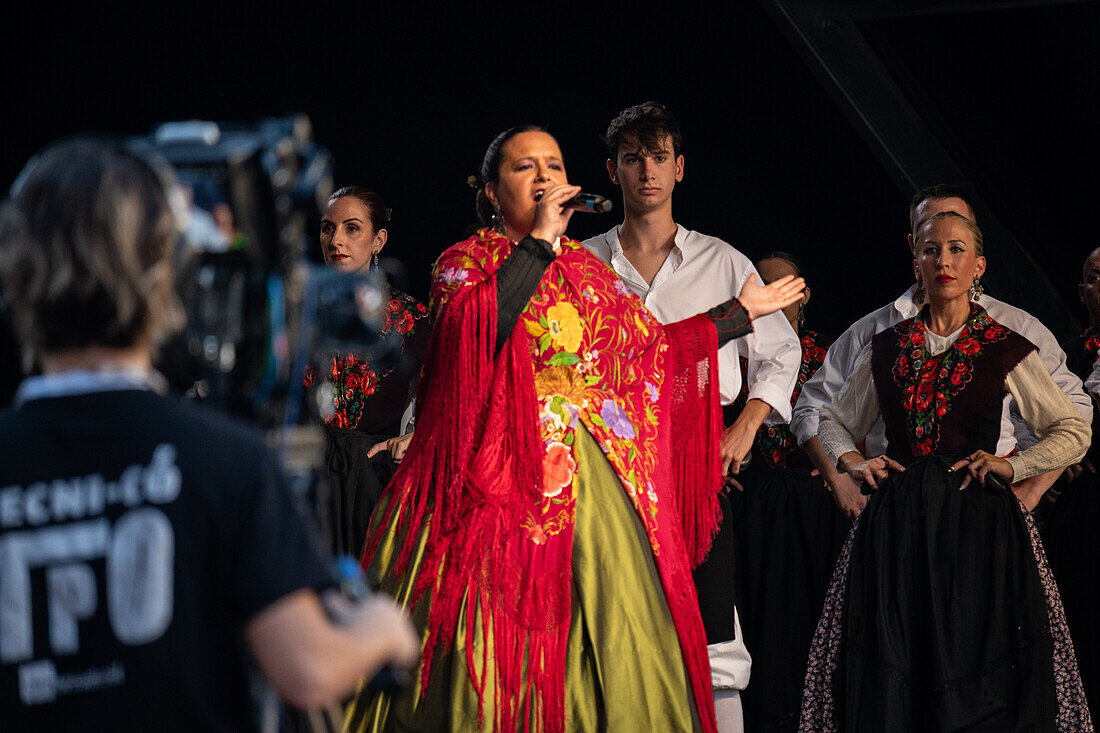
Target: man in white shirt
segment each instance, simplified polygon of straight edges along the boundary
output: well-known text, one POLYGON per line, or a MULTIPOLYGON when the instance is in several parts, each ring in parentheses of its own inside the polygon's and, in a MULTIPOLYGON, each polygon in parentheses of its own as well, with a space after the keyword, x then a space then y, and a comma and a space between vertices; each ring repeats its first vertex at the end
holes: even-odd
MULTIPOLYGON (((839 473, 825 455, 817 438, 819 411, 833 399, 852 373, 857 357, 875 334, 918 314, 920 308, 914 301, 915 284, 893 302, 863 317, 847 329, 830 347, 824 363, 812 378, 805 383, 790 422, 792 433, 807 452, 829 486, 838 505, 851 519, 856 517, 867 501, 857 484, 845 474, 839 473)), ((1035 344, 1053 379, 1085 419, 1091 421, 1091 406, 1079 379, 1067 368, 1065 355, 1052 333, 1036 319, 1024 311, 983 294, 976 300, 993 318, 1035 344)), ((946 184, 939 184, 920 190, 910 203, 910 232, 914 230, 918 223, 938 213, 952 211, 976 222, 976 216, 966 194, 959 188, 946 184)), ((1011 398, 1006 397, 1002 415, 1002 428, 997 450, 999 456, 1007 455, 1021 442, 1028 445, 1035 440, 1020 421, 1013 421, 1010 411, 1011 398)), ((1043 493, 1056 479, 1060 471, 1054 471, 1028 479, 1013 487, 1028 508, 1033 508, 1043 493)), ((866 456, 883 454, 887 445, 881 418, 866 439, 866 456)), ((908 238, 911 253, 913 236, 911 232, 908 238)))
MULTIPOLYGON (((610 123, 604 138, 609 154, 606 166, 612 182, 623 190, 624 222, 620 225, 583 243, 593 254, 609 264, 661 322, 670 323, 695 315, 738 295, 749 277, 760 279, 749 259, 723 241, 687 229, 673 221, 672 192, 683 176, 682 138, 678 125, 663 105, 649 102, 626 109, 610 123)), ((722 435, 721 452, 724 473, 737 474, 761 424, 770 417, 784 422, 790 419, 790 400, 801 358, 799 340, 781 311, 755 320, 752 334, 729 343, 718 351, 720 388, 723 405, 736 399, 742 387, 739 357, 747 358, 748 401, 746 407, 722 435)), ((728 544, 730 528, 726 526, 717 536, 709 558, 696 577, 707 633, 720 731, 739 731, 742 727, 739 693, 747 685, 751 660, 741 638, 732 601, 732 562, 728 544), (708 614, 708 605, 716 607, 716 614, 708 614), (703 570, 713 563, 714 573, 703 570), (720 578, 720 588, 710 578, 720 578)), ((723 512, 728 516, 728 504, 723 497, 723 512)))

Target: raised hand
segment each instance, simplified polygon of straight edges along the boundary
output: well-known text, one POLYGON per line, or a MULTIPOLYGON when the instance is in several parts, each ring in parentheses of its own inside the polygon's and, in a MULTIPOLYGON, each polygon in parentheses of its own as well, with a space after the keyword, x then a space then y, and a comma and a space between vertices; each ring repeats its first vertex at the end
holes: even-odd
POLYGON ((788 275, 778 279, 765 286, 760 286, 757 282, 757 275, 751 272, 737 298, 746 309, 752 319, 780 310, 796 302, 800 299, 805 288, 805 278, 788 275))

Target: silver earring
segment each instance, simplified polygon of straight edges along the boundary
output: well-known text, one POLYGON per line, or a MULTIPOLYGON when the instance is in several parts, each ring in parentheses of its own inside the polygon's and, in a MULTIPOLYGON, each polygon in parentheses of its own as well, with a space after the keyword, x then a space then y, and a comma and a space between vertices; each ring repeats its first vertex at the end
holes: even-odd
POLYGON ((913 299, 914 303, 919 305, 925 300, 926 294, 922 281, 917 280, 917 286, 914 292, 913 299))

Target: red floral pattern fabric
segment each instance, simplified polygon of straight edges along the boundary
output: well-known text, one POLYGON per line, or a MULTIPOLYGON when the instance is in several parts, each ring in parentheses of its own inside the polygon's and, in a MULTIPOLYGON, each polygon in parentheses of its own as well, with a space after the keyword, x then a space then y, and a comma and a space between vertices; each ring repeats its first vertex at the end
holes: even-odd
POLYGON ((1006 340, 1012 332, 992 319, 984 310, 979 308, 973 312, 951 348, 936 356, 931 355, 925 344, 926 328, 921 318, 909 319, 894 327, 900 352, 891 370, 894 381, 902 391, 907 434, 913 454, 920 456, 932 455, 939 448, 941 420, 951 409, 956 398, 972 380, 974 373, 974 358, 991 344, 1006 340))
MULTIPOLYGON (((649 480, 659 459, 653 442, 660 417, 654 376, 662 373, 666 348, 660 324, 620 280, 607 278, 607 265, 589 256, 578 242, 562 241, 563 252, 550 267, 550 279, 537 290, 515 327, 529 334, 535 367, 535 384, 540 403, 540 429, 546 453, 544 464, 558 467, 544 475, 548 481, 559 480, 566 453, 573 466, 574 433, 582 422, 607 456, 648 530, 653 532, 659 523, 658 496, 649 480)), ((491 235, 447 250, 436 263, 431 302, 435 311, 457 291, 480 281, 497 269, 514 246, 503 236, 491 235)), ((570 486, 543 486, 544 501, 538 514, 529 516, 524 525, 532 537, 556 533, 572 525, 573 492, 570 486)), ((654 553, 659 555, 663 548, 655 544, 654 553)))
MULTIPOLYGON (((359 427, 363 416, 370 406, 370 398, 378 391, 381 381, 389 377, 395 367, 391 367, 379 375, 368 361, 352 354, 334 356, 330 372, 334 392, 333 401, 334 413, 324 422, 333 427, 355 429, 359 427)), ((392 289, 380 335, 384 336, 395 333, 401 336, 402 352, 405 346, 406 337, 411 337, 419 329, 427 329, 428 308, 407 294, 392 289)), ((307 372, 304 381, 306 387, 313 387, 317 381, 311 372, 307 372)))
POLYGON ((1100 329, 1093 327, 1088 327, 1082 335, 1084 340, 1084 344, 1083 349, 1088 353, 1093 355, 1093 361, 1100 357, 1100 329))

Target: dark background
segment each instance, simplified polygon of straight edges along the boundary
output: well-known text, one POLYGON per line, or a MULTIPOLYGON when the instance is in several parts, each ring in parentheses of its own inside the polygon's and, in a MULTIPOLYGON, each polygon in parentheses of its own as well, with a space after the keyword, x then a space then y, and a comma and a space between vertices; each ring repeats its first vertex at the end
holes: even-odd
MULTIPOLYGON (((909 191, 895 185, 766 12, 756 2, 728 2, 716 10, 692 3, 622 3, 417 6, 403 3, 383 4, 149 7, 120 11, 35 6, 6 22, 2 54, 5 106, 0 181, 5 190, 30 155, 52 139, 82 131, 123 135, 148 133, 157 122, 189 118, 247 121, 301 110, 311 116, 316 138, 336 157, 336 183, 375 186, 394 210, 388 253, 408 264, 410 292, 424 298, 431 261, 473 223, 473 193, 465 184, 495 132, 519 122, 542 122, 560 139, 571 181, 612 196, 598 135, 619 109, 651 98, 669 105, 685 129, 686 178, 675 194, 675 218, 690 228, 724 238, 754 259, 780 248, 802 257, 813 291, 807 325, 838 335, 851 321, 896 297, 913 278, 905 243, 909 191)), ((1100 16, 1096 2, 1036 6, 862 20, 859 26, 911 101, 981 190, 981 194, 1042 267, 1074 314, 1081 261, 1095 245, 1097 99, 1100 92, 1100 16)), ((569 233, 582 239, 617 223, 616 212, 602 217, 577 215, 569 233)), ((986 241, 990 270, 997 268, 997 242, 986 241)), ((1062 336, 1080 324, 1052 325, 1062 336)))

